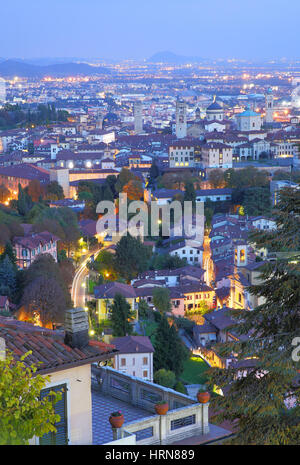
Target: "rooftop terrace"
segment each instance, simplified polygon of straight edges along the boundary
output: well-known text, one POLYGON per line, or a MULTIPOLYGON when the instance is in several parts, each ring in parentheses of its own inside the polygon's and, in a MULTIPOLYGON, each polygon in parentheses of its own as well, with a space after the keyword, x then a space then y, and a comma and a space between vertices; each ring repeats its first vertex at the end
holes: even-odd
POLYGON ((216 441, 231 435, 231 432, 208 423, 208 414, 209 404, 200 404, 191 397, 161 386, 117 371, 109 367, 99 367, 92 365, 92 406, 93 428, 93 444, 133 444, 140 445, 186 443, 183 441, 193 441, 188 443, 201 444, 216 441), (114 434, 109 422, 109 417, 112 412, 120 410, 124 416, 125 421, 122 429, 118 431, 118 435, 114 434), (156 414, 154 406, 160 399, 169 403, 169 410, 167 414, 161 416, 156 414))

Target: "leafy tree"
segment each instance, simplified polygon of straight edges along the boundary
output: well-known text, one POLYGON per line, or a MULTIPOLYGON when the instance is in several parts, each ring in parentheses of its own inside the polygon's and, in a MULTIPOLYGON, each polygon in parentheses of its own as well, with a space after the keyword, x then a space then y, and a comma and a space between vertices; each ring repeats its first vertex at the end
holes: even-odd
MULTIPOLYGON (((65 309, 72 306, 68 285, 68 282, 65 282, 61 266, 61 263, 57 264, 50 254, 43 254, 38 256, 34 262, 30 266, 26 272, 22 293, 25 294, 25 287, 34 282, 36 278, 43 277, 50 280, 54 279, 62 290, 64 297, 61 303, 63 304, 65 309)), ((66 262, 70 263, 69 260, 66 262)))
POLYGON ((45 193, 44 188, 43 188, 38 180, 35 179, 30 181, 28 186, 27 186, 26 190, 28 194, 34 202, 37 202, 44 197, 45 193))
POLYGON ((138 306, 138 313, 139 319, 144 319, 148 320, 150 318, 152 311, 152 310, 147 303, 146 300, 143 299, 139 301, 138 306))
POLYGON ((9 257, 10 261, 14 266, 16 270, 17 268, 16 262, 17 263, 16 259, 16 255, 13 247, 10 241, 7 241, 5 245, 4 250, 0 257, 0 263, 6 256, 9 257))
POLYGON ((182 317, 178 317, 174 319, 174 322, 176 326, 179 330, 180 328, 184 329, 191 337, 193 334, 193 328, 195 325, 195 323, 189 319, 187 318, 182 317))
POLYGON ((64 193, 63 189, 60 184, 56 181, 51 181, 46 187, 46 191, 45 195, 48 200, 50 200, 55 201, 64 199, 64 193))
POLYGON ((217 169, 214 169, 209 172, 208 179, 213 188, 218 188, 223 187, 225 182, 224 179, 224 173, 221 169, 215 168, 217 169))
POLYGON ((81 202, 82 201, 92 202, 93 200, 93 194, 91 192, 85 191, 81 191, 80 193, 79 191, 78 198, 81 202))
POLYGON ((177 381, 175 384, 174 389, 175 390, 178 392, 185 394, 187 394, 187 391, 184 385, 181 381, 177 381))
POLYGON ((10 297, 12 297, 16 290, 16 270, 14 264, 10 259, 8 255, 5 255, 3 259, 0 262, 0 294, 3 295, 7 295, 10 297))
POLYGON ((123 191, 124 186, 128 184, 130 180, 139 180, 132 172, 125 168, 122 168, 122 169, 119 175, 118 176, 115 186, 116 191, 119 193, 123 191))
POLYGON ((203 315, 210 312, 210 310, 206 302, 202 300, 202 301, 199 302, 199 307, 195 308, 197 309, 187 310, 186 314, 199 314, 203 315))
POLYGON ((48 231, 57 236, 61 239, 59 246, 66 249, 69 257, 70 250, 76 248, 80 234, 77 217, 75 212, 70 208, 64 207, 59 209, 53 208, 47 208, 43 209, 35 221, 34 228, 35 232, 48 231))
POLYGON ((39 219, 42 215, 44 210, 47 208, 45 204, 38 202, 40 203, 35 203, 33 207, 31 209, 26 216, 26 222, 29 223, 33 224, 38 221, 38 217, 39 219))
POLYGON ((227 420, 236 423, 237 432, 232 442, 236 444, 275 445, 298 444, 300 435, 300 390, 296 378, 298 366, 293 356, 293 347, 298 340, 300 323, 300 313, 299 309, 300 295, 299 279, 300 273, 299 249, 300 241, 300 192, 292 189, 283 189, 279 195, 279 200, 273 213, 278 230, 255 232, 251 240, 259 247, 264 247, 268 249, 289 251, 294 257, 277 259, 276 263, 268 262, 260 268, 261 276, 258 284, 248 287, 251 294, 261 298, 262 303, 250 312, 234 311, 238 324, 235 329, 239 335, 250 334, 250 338, 243 338, 243 342, 227 343, 218 348, 218 354, 229 357, 234 353, 238 361, 253 359, 255 363, 247 376, 238 376, 238 367, 232 364, 226 369, 210 369, 210 384, 226 390, 226 396, 217 396, 213 402, 213 409, 218 412, 216 419, 220 421, 227 420))
POLYGON ((128 199, 131 200, 140 200, 143 196, 143 189, 141 181, 137 180, 130 180, 123 188, 122 192, 127 194, 128 199))
POLYGON ((132 237, 129 233, 127 236, 123 236, 117 244, 116 251, 114 259, 115 263, 115 268, 120 275, 129 281, 135 277, 140 273, 146 270, 148 262, 150 258, 151 252, 149 247, 143 245, 139 238, 132 237))
POLYGON ((59 268, 60 272, 64 285, 64 289, 68 289, 71 287, 73 280, 75 272, 75 268, 73 263, 72 260, 66 258, 62 258, 59 262, 59 268))
POLYGON ((154 377, 154 382, 162 386, 169 388, 173 388, 175 384, 176 378, 175 374, 171 371, 163 368, 155 372, 154 377))
POLYGON ((61 393, 57 393, 50 391, 49 395, 40 399, 40 392, 50 380, 50 377, 46 377, 36 374, 37 369, 36 365, 25 363, 26 357, 32 352, 29 352, 16 361, 11 354, 7 353, 5 359, 0 361, 0 445, 28 445, 31 438, 35 437, 41 437, 45 434, 51 432, 56 432, 55 424, 60 420, 60 416, 55 414, 54 407, 55 403, 61 398, 61 393))
POLYGON ((172 307, 170 299, 170 292, 168 288, 159 287, 154 289, 153 294, 153 303, 155 307, 161 314, 165 313, 169 313, 172 311, 172 307))
POLYGON ((182 189, 184 188, 186 183, 195 181, 194 180, 194 179, 190 172, 181 173, 165 173, 162 177, 159 182, 157 182, 158 187, 161 187, 169 189, 182 189))
POLYGON ((24 236, 24 230, 20 223, 12 219, 10 219, 6 224, 10 232, 10 237, 11 241, 15 236, 22 237, 24 236))
POLYGON ((189 181, 185 183, 184 201, 192 201, 193 203, 193 205, 196 201, 196 193, 194 187, 194 183, 191 181, 189 181))
POLYGON ((115 268, 114 255, 106 250, 101 250, 95 261, 91 264, 91 268, 93 269, 102 275, 105 280, 116 280, 118 276, 115 268))
POLYGON ((62 323, 64 320, 64 313, 66 309, 66 304, 64 292, 58 282, 53 278, 48 278, 44 276, 39 276, 25 287, 21 303, 24 308, 24 312, 31 320, 40 321, 43 326, 48 326, 53 327, 53 323, 62 323))
POLYGON ((155 350, 154 355, 154 369, 158 370, 162 368, 173 371, 178 378, 181 374, 184 367, 184 363, 188 357, 189 353, 181 340, 177 330, 174 324, 171 327, 167 319, 164 315, 160 317, 158 326, 155 332, 153 340, 155 350))
POLYGON ((124 337, 127 333, 129 336, 132 332, 132 326, 130 323, 130 321, 133 316, 131 308, 129 304, 126 300, 122 295, 117 293, 115 297, 111 306, 111 323, 113 332, 113 336, 118 337, 124 337))
MULTIPOLYGON (((7 225, 3 224, 1 224, 0 233, 0 246, 3 246, 1 247, 2 249, 5 245, 10 239, 10 231, 7 225)), ((1 222, 1 218, 0 220, 1 222)))
POLYGON ((204 209, 205 223, 207 228, 210 228, 212 223, 212 219, 214 214, 214 210, 211 208, 205 206, 204 209))
POLYGON ((279 170, 275 171, 272 177, 272 179, 273 181, 278 180, 289 180, 291 176, 291 174, 283 170, 279 170))
POLYGON ((173 255, 173 256, 167 253, 161 254, 160 253, 156 253, 155 255, 154 253, 149 264, 149 269, 151 270, 170 269, 174 269, 186 266, 187 263, 185 258, 180 258, 179 256, 173 255))
POLYGON ((267 173, 256 168, 252 166, 242 169, 236 169, 231 168, 225 171, 224 176, 227 187, 232 188, 236 188, 240 189, 250 187, 259 187, 268 186, 269 184, 268 174, 267 173))
POLYGON ((271 206, 271 199, 270 192, 268 187, 252 187, 254 188, 249 188, 245 190, 244 198, 243 203, 244 212, 249 215, 253 216, 260 215, 266 215, 270 214, 271 206))
POLYGON ((155 185, 156 179, 159 177, 160 173, 160 172, 155 160, 153 160, 152 164, 149 171, 149 176, 148 187, 154 187, 155 185))
POLYGON ((17 209, 19 214, 23 216, 27 215, 32 207, 33 207, 33 202, 29 194, 24 190, 23 189, 19 183, 18 197, 17 202, 17 209))
POLYGON ((5 185, 1 184, 0 187, 0 203, 5 203, 10 197, 10 192, 8 188, 5 185))

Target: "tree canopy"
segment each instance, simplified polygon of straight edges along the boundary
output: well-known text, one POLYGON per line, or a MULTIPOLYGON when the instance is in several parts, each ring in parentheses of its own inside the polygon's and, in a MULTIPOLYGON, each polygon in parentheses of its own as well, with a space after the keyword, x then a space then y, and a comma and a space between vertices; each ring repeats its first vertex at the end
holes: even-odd
POLYGON ((55 403, 61 398, 61 394, 50 391, 49 395, 40 399, 40 392, 46 385, 50 381, 50 377, 46 377, 36 374, 37 368, 34 364, 28 365, 23 362, 30 353, 29 351, 27 355, 21 357, 20 361, 14 359, 10 353, 6 353, 5 359, 0 361, 0 445, 28 445, 30 439, 34 437, 41 437, 45 434, 51 432, 56 432, 55 423, 60 420, 59 415, 55 414, 54 407, 55 403))
POLYGON ((113 336, 118 337, 129 335, 132 333, 132 326, 130 322, 133 316, 131 308, 129 304, 124 297, 120 294, 116 294, 111 307, 111 321, 113 333, 113 336))
POLYGON ((236 444, 249 444, 278 445, 299 443, 300 431, 300 409, 299 405, 300 389, 297 380, 297 363, 293 356, 293 349, 299 339, 300 315, 300 255, 299 251, 300 233, 300 192, 292 189, 283 189, 279 195, 279 201, 272 215, 277 224, 277 230, 256 232, 251 239, 257 246, 278 251, 290 251, 286 256, 278 257, 276 262, 262 264, 258 283, 249 287, 249 292, 258 297, 262 303, 250 312, 234 311, 238 324, 235 328, 236 333, 243 336, 242 342, 226 343, 218 347, 219 356, 232 357, 233 352, 240 365, 252 359, 252 365, 246 376, 238 376, 239 365, 232 364, 226 369, 213 368, 210 373, 210 386, 216 385, 226 392, 226 396, 218 396, 213 401, 214 410, 218 412, 217 420, 221 421, 226 420, 236 422, 237 432, 232 442, 236 444))

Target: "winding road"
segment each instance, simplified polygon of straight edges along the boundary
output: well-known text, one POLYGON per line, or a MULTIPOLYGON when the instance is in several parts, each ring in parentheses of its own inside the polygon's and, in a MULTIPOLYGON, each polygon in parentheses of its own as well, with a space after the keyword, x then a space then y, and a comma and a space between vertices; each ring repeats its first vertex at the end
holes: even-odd
POLYGON ((86 278, 90 272, 86 266, 93 254, 95 258, 100 254, 101 248, 95 252, 92 252, 87 255, 76 270, 72 285, 71 293, 71 297, 75 307, 84 307, 85 305, 86 287, 85 289, 86 278))

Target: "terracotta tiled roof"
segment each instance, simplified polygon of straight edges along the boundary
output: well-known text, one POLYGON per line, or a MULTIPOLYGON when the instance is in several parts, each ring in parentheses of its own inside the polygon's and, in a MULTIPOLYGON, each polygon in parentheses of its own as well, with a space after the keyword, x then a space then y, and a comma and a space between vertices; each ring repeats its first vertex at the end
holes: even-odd
POLYGON ((31 234, 27 236, 21 237, 15 237, 13 241, 14 246, 15 245, 20 245, 25 248, 32 249, 36 249, 39 245, 43 245, 42 246, 51 242, 56 242, 60 240, 61 239, 47 231, 42 231, 44 232, 33 234, 31 234))
POLYGON ((112 345, 90 341, 87 346, 80 348, 72 348, 64 343, 64 336, 53 333, 49 330, 44 331, 40 328, 32 327, 28 330, 20 329, 16 326, 6 325, 2 320, 0 326, 0 337, 4 338, 7 350, 13 353, 14 358, 18 360, 29 351, 32 351, 24 361, 27 366, 33 363, 37 365, 39 373, 49 373, 95 362, 99 360, 110 358, 116 351, 112 345))

